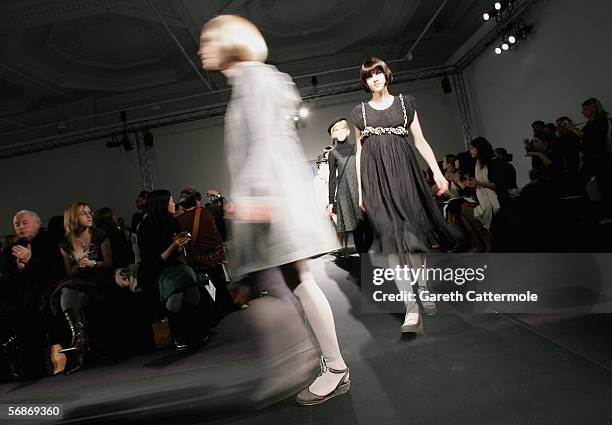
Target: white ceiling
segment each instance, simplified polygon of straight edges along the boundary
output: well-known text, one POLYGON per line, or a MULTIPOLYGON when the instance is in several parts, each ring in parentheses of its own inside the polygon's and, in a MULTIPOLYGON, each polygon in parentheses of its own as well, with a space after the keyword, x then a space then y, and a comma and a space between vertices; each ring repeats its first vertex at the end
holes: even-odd
MULTIPOLYGON (((180 96, 181 100, 172 105, 173 110, 187 109, 223 102, 224 79, 218 74, 208 74, 200 69, 196 53, 200 28, 205 21, 220 13, 239 14, 253 21, 262 31, 269 44, 270 62, 294 76, 320 73, 319 84, 324 85, 357 78, 356 72, 328 72, 335 69, 358 66, 366 56, 375 55, 389 60, 401 58, 406 54, 441 4, 441 0, 94 0, 3 0, 0 4, 0 147, 26 143, 67 132, 119 122, 118 114, 103 114, 142 105, 155 105, 139 113, 139 120, 161 113, 168 101, 180 96)), ((394 69, 405 70, 442 65, 482 24, 481 14, 492 2, 486 0, 449 0, 414 51, 412 61, 394 64, 394 69)), ((311 84, 309 79, 298 80, 298 85, 311 84)))

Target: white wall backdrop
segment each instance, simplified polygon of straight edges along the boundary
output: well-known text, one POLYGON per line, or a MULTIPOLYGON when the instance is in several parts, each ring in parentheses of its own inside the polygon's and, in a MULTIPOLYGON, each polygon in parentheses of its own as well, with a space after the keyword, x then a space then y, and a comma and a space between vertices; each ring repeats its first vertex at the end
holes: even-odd
MULTIPOLYGON (((109 206, 128 221, 135 210, 134 199, 142 188, 136 150, 125 152, 105 147, 106 139, 7 159, 0 160, 0 191, 3 195, 3 201, 0 205, 0 234, 12 233, 11 221, 14 213, 23 207, 39 212, 45 224, 51 216, 62 214, 65 207, 73 201, 82 200, 90 203, 94 209, 109 206)), ((154 188, 167 188, 176 196, 185 185, 194 185, 203 192, 212 187, 226 193, 228 185, 223 149, 223 125, 221 118, 153 130, 155 147, 150 152, 154 188)), ((404 86, 392 86, 392 93, 408 93, 415 96, 420 118, 425 134, 439 159, 446 153, 464 151, 462 134, 454 94, 443 95, 439 79, 415 82, 404 86)), ((336 99, 329 99, 309 104, 311 114, 299 130, 307 160, 315 160, 330 140, 326 131, 329 121, 339 116, 348 115, 356 103, 369 98, 366 92, 336 99)))
POLYGON ((610 0, 589 0, 583 1, 555 0, 546 2, 527 23, 536 25, 534 30, 516 51, 498 56, 493 53, 493 46, 482 54, 466 71, 466 78, 472 97, 471 105, 475 120, 475 125, 481 135, 489 139, 494 147, 505 147, 514 154, 514 161, 519 185, 526 183, 531 162, 524 157, 523 139, 531 135, 531 122, 537 119, 552 123, 558 117, 566 115, 578 122, 584 121, 581 111, 581 103, 589 97, 598 97, 608 109, 612 109, 612 52, 611 48, 612 30, 610 23, 610 0))

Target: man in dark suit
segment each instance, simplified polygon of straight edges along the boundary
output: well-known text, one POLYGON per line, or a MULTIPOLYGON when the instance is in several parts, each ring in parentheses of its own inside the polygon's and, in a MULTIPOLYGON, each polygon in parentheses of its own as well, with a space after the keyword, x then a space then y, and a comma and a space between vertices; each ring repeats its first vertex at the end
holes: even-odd
POLYGON ((16 335, 25 342, 29 342, 37 345, 46 343, 46 334, 49 329, 48 325, 49 321, 41 319, 44 309, 43 299, 45 294, 63 275, 63 267, 59 248, 41 227, 41 221, 38 215, 32 211, 22 210, 15 215, 13 222, 17 239, 13 244, 3 251, 0 260, 0 343, 4 342, 10 337, 16 335))

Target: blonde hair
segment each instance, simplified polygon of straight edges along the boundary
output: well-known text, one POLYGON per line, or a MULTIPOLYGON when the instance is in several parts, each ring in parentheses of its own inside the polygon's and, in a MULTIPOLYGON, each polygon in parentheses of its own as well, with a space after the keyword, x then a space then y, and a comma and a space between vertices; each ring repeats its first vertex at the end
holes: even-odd
POLYGON ((64 214, 64 228, 66 237, 70 238, 71 235, 76 234, 79 228, 79 216, 82 209, 89 206, 89 204, 82 202, 75 202, 65 209, 64 214))
POLYGON ((246 19, 236 15, 219 15, 206 23, 202 30, 202 37, 212 40, 220 44, 220 50, 228 62, 257 61, 264 62, 268 54, 268 49, 265 41, 262 35, 255 25, 246 19))

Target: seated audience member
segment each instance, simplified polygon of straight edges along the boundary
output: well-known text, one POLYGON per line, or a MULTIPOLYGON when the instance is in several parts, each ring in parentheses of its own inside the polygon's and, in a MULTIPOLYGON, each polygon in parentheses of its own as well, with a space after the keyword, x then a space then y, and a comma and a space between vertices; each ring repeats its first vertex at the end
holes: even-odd
POLYGON ((442 163, 442 172, 445 177, 449 182, 449 187, 447 192, 447 196, 451 198, 455 198, 459 196, 459 189, 456 184, 452 180, 452 174, 454 174, 456 170, 455 168, 456 156, 453 154, 448 154, 444 156, 442 163))
POLYGON ((555 248, 549 244, 554 230, 558 232, 559 229, 553 229, 551 225, 555 216, 555 199, 557 199, 557 188, 551 177, 539 169, 530 169, 529 174, 530 182, 522 188, 518 201, 518 206, 520 218, 523 244, 522 249, 537 251, 548 251, 555 248))
POLYGON ((142 221, 146 213, 144 210, 148 196, 149 196, 149 191, 141 191, 135 201, 136 206, 139 211, 132 216, 130 229, 131 233, 129 238, 135 258, 135 263, 138 264, 140 263, 140 255, 139 251, 137 238, 138 228, 142 221))
POLYGON ((557 127, 555 123, 546 123, 544 129, 544 133, 554 140, 557 136, 557 127))
POLYGON ((558 138, 556 144, 560 152, 560 156, 563 162, 565 169, 565 184, 570 195, 580 195, 584 194, 584 188, 580 185, 578 172, 580 164, 580 146, 581 142, 579 137, 574 133, 568 130, 566 126, 573 126, 571 119, 565 116, 557 119, 556 121, 558 138))
POLYGON ((489 228, 494 214, 508 201, 509 197, 505 181, 504 164, 496 159, 491 144, 483 137, 478 137, 471 142, 470 151, 472 158, 476 160, 475 171, 475 178, 466 182, 467 186, 475 188, 480 208, 477 207, 476 216, 479 216, 486 228, 489 228))
POLYGON ((131 245, 122 229, 118 226, 117 218, 114 212, 111 208, 105 207, 96 211, 94 215, 94 220, 95 226, 105 232, 110 242, 113 260, 113 267, 114 269, 126 267, 134 262, 134 256, 131 245))
POLYGON ((135 200, 135 202, 138 212, 134 213, 132 217, 130 227, 132 232, 137 232, 137 226, 141 223, 143 218, 145 214, 144 209, 149 195, 149 191, 143 190, 139 194, 135 200))
POLYGON ((222 239, 225 243, 228 239, 228 224, 224 217, 224 204, 225 198, 222 194, 212 188, 207 191, 207 202, 204 207, 207 208, 215 218, 215 223, 222 239))
POLYGON ((63 275, 61 259, 57 247, 47 233, 41 229, 41 221, 38 215, 31 211, 23 210, 16 213, 13 220, 16 235, 9 245, 4 249, 0 258, 0 343, 6 342, 9 337, 15 336, 24 343, 33 348, 40 348, 48 345, 47 332, 53 331, 50 318, 44 316, 43 300, 45 295, 63 275))
POLYGON ((181 193, 180 203, 185 212, 177 217, 183 231, 187 231, 192 235, 191 242, 188 246, 187 253, 188 264, 197 272, 206 273, 217 290, 215 303, 223 313, 235 310, 236 306, 231 300, 223 267, 226 260, 223 242, 215 224, 214 217, 206 208, 201 208, 201 194, 194 187, 187 187, 181 193))
POLYGON ((543 133, 538 137, 533 137, 530 142, 530 149, 525 155, 532 158, 532 165, 533 169, 539 170, 545 175, 551 178, 557 188, 556 191, 558 197, 563 196, 567 191, 564 185, 564 170, 563 161, 558 150, 553 149, 554 139, 547 133, 543 133))
POLYGON ((132 231, 127 225, 124 218, 119 216, 116 220, 117 224, 117 227, 124 233, 126 240, 130 241, 130 236, 132 232, 132 231))
POLYGON ((107 235, 103 230, 94 227, 92 213, 90 206, 83 202, 75 202, 64 211, 64 218, 65 238, 60 245, 60 249, 63 259, 67 278, 58 284, 51 297, 51 308, 56 315, 62 310, 70 328, 72 339, 69 347, 60 351, 68 355, 68 363, 65 373, 70 374, 82 369, 85 355, 90 350, 90 341, 83 310, 87 306, 100 302, 109 300, 116 294, 117 288, 113 279, 113 262, 111 245, 107 235))
POLYGON ((53 216, 48 220, 47 226, 47 230, 46 228, 48 234, 54 242, 56 246, 59 246, 65 236, 64 223, 63 225, 64 219, 63 215, 59 215, 53 216))
POLYGON ((458 197, 449 201, 446 211, 447 215, 447 220, 451 223, 458 223, 465 230, 468 237, 467 241, 468 245, 467 250, 474 252, 480 251, 489 252, 492 250, 491 238, 489 233, 478 218, 474 217, 474 208, 478 205, 475 188, 468 186, 467 183, 474 174, 474 161, 469 152, 461 152, 456 155, 455 164, 454 163, 455 172, 448 175, 452 183, 457 187, 458 197))
POLYGON ((545 125, 544 121, 538 120, 537 120, 533 122, 531 126, 533 131, 533 136, 537 136, 541 135, 544 131, 545 129, 545 125))
MULTIPOLYGON (((496 160, 491 144, 483 137, 478 137, 470 142, 470 153, 472 157, 476 162, 474 173, 475 178, 465 182, 466 186, 475 188, 478 204, 473 210, 474 218, 477 218, 483 227, 476 230, 480 238, 485 243, 485 252, 489 252, 492 248, 490 230, 495 216, 502 206, 507 208, 509 201, 509 196, 505 185, 504 172, 504 167, 502 163, 496 160)), ((473 224, 478 225, 478 222, 472 221, 473 224)))
POLYGON ((512 198, 513 194, 518 195, 518 190, 516 174, 516 169, 511 163, 513 157, 511 153, 510 155, 505 148, 497 148, 494 150, 496 159, 499 163, 503 164, 505 185, 512 198))
POLYGON ((146 293, 150 294, 150 301, 155 309, 160 300, 165 307, 175 348, 180 351, 199 345, 207 340, 201 335, 207 335, 208 329, 203 329, 199 322, 200 310, 199 312, 200 296, 196 276, 193 270, 187 265, 183 254, 190 240, 186 232, 182 231, 179 223, 175 216, 175 202, 168 190, 154 190, 149 195, 145 209, 147 213, 138 230, 138 241, 141 258, 139 270, 139 279, 146 293))

